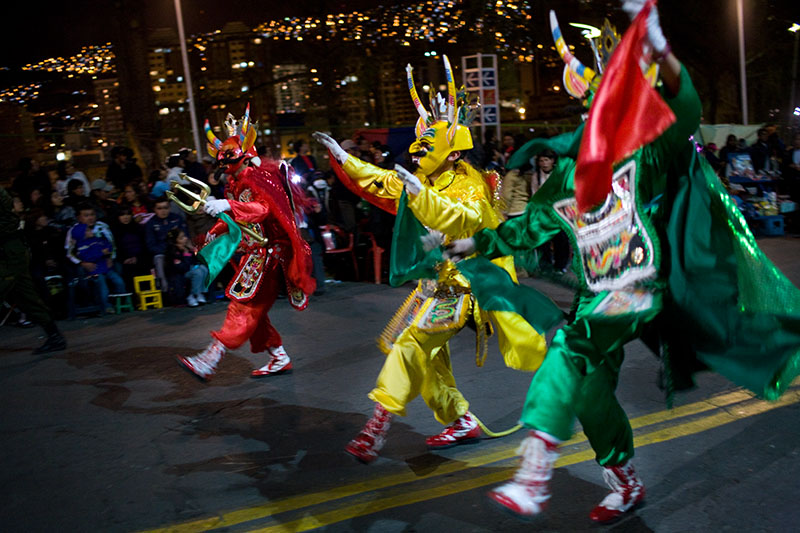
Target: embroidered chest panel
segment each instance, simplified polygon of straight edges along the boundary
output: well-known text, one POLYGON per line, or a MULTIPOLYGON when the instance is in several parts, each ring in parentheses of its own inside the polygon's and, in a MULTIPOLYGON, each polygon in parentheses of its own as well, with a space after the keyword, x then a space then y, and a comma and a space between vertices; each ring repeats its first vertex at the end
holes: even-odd
POLYGON ((601 208, 580 215, 575 198, 568 198, 555 203, 553 207, 557 215, 566 222, 576 238, 583 276, 590 290, 596 292, 626 288, 640 281, 654 277, 656 273, 654 262, 654 244, 636 208, 636 161, 631 160, 616 171, 612 178, 612 189, 601 208))

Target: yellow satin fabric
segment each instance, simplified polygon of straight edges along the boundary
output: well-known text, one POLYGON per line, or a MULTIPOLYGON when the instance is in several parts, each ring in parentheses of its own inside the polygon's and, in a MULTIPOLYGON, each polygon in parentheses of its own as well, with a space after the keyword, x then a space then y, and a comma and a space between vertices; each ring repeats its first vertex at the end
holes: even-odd
MULTIPOLYGON (((456 387, 452 371, 447 341, 464 327, 462 323, 444 331, 433 332, 420 330, 414 322, 399 335, 389 351, 375 387, 368 396, 394 414, 405 415, 405 405, 420 394, 439 422, 449 424, 465 413, 470 406, 456 387)), ((444 233, 448 241, 468 237, 485 228, 495 229, 502 219, 491 204, 491 193, 481 174, 465 162, 459 161, 453 170, 442 173, 432 183, 418 171, 423 187, 419 194, 409 197, 409 207, 421 223, 444 233)), ((544 340, 518 315, 508 312, 487 312, 471 306, 471 312, 491 319, 499 334, 500 345, 506 365, 514 369, 535 370, 540 364, 545 352, 544 340)), ((368 194, 377 197, 399 200, 404 185, 395 171, 383 169, 350 156, 341 167, 355 183, 368 194)), ((469 283, 450 261, 445 261, 438 272, 437 289, 469 289, 469 283)), ((517 281, 512 256, 496 258, 493 262, 505 270, 517 281)))
POLYGON ((447 342, 453 336, 458 333, 463 326, 436 332, 422 331, 412 324, 401 333, 387 356, 377 380, 376 386, 368 395, 370 399, 379 403, 390 412, 402 416, 406 415, 406 405, 420 394, 437 419, 443 425, 449 424, 465 414, 469 408, 469 403, 457 389, 451 366, 449 350, 447 342))

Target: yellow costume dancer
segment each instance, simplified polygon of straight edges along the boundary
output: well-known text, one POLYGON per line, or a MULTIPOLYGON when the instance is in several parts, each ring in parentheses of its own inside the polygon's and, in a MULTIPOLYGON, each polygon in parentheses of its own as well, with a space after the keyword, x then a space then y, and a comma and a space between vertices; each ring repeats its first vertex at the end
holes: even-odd
MULTIPOLYGON (((439 422, 447 426, 442 433, 428 438, 425 443, 432 448, 448 447, 478 438, 482 434, 477 419, 468 411, 469 403, 456 388, 447 342, 469 322, 475 322, 478 338, 478 365, 482 362, 487 337, 495 325, 507 367, 531 371, 538 368, 546 350, 545 338, 519 315, 510 311, 485 311, 477 305, 468 280, 447 260, 437 265, 438 279, 422 280, 397 313, 380 339, 380 347, 388 356, 369 397, 376 402, 374 414, 360 434, 345 449, 365 463, 374 460, 383 444, 392 414, 405 415, 407 404, 420 394, 439 422)), ((416 129, 417 140, 410 146, 409 152, 418 168, 413 175, 398 165, 394 170, 385 170, 348 155, 332 138, 320 132, 313 136, 330 150, 337 173, 345 184, 376 205, 394 212, 399 201, 407 207, 416 219, 432 231, 422 238, 430 248, 437 248, 445 241, 467 237, 482 229, 493 229, 502 221, 493 206, 493 193, 481 173, 460 159, 462 152, 473 148, 468 126, 473 111, 456 94, 449 62, 446 56, 444 60, 448 85, 448 98, 446 102, 438 94, 431 98, 431 114, 426 111, 416 95, 410 65, 407 70, 411 94, 420 116, 416 129)), ((495 259, 515 282, 512 257, 495 259)), ((400 234, 395 226, 395 239, 419 237, 400 234)))

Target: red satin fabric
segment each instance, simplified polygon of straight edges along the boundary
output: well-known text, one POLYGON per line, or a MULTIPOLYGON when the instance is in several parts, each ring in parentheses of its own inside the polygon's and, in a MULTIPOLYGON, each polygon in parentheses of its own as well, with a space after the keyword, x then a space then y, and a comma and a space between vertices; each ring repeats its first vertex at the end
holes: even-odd
POLYGON ((228 192, 231 198, 231 214, 235 220, 250 223, 262 223, 265 234, 273 241, 288 241, 291 246, 283 247, 282 260, 287 280, 290 285, 298 288, 306 294, 313 294, 317 283, 311 275, 311 253, 309 245, 301 238, 297 229, 294 215, 277 166, 274 162, 264 161, 259 168, 248 167, 229 183, 228 192), (246 202, 238 201, 241 193, 248 188, 252 194, 251 200, 246 202))
POLYGON ((277 262, 273 260, 269 264, 268 269, 255 296, 247 302, 243 303, 231 300, 228 307, 225 320, 220 330, 212 332, 212 336, 220 341, 229 349, 236 349, 249 339, 252 353, 258 353, 282 345, 281 337, 270 321, 268 312, 276 300, 282 279, 277 270, 277 262))
POLYGON ((354 184, 351 179, 343 169, 334 156, 330 153, 330 163, 332 168, 339 179, 349 190, 377 207, 393 215, 397 215, 397 208, 395 199, 375 197, 367 193, 361 188, 354 184))
POLYGON ((653 87, 646 80, 639 65, 642 54, 642 44, 647 34, 646 19, 656 1, 651 0, 636 17, 618 45, 603 76, 591 108, 579 151, 574 180, 579 211, 584 212, 604 201, 611 189, 612 166, 634 152, 642 146, 654 140, 676 120, 675 115, 653 87))

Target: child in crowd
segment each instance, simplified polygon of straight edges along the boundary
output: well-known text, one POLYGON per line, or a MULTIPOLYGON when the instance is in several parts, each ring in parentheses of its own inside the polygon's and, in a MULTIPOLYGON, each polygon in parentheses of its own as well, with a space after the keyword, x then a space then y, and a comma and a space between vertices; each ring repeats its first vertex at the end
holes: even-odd
POLYGON ((195 307, 206 302, 203 292, 204 283, 209 273, 207 267, 197 259, 196 254, 197 250, 183 230, 176 228, 168 232, 167 237, 168 242, 165 263, 170 289, 173 293, 174 302, 180 301, 186 293, 186 279, 190 285, 189 293, 186 297, 186 302, 189 307, 195 307))
POLYGON ((78 223, 71 230, 71 237, 74 242, 74 252, 87 276, 96 276, 99 282, 98 286, 99 298, 106 313, 113 313, 114 311, 109 302, 109 283, 114 294, 125 293, 125 286, 123 280, 113 268, 112 245, 102 234, 95 232, 85 223, 78 223))

